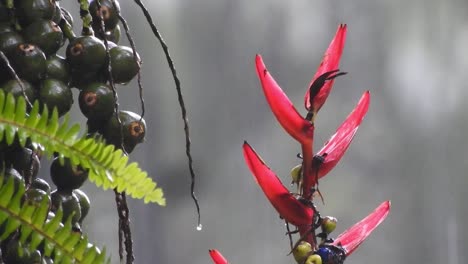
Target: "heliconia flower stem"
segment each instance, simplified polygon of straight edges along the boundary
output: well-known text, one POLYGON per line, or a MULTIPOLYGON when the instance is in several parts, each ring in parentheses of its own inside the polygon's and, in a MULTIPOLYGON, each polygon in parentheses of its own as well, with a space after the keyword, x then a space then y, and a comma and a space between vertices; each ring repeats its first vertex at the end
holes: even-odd
POLYGON ((389 213, 390 211, 391 205, 390 201, 386 201, 379 205, 373 212, 350 228, 345 231, 341 234, 334 240, 333 245, 339 246, 344 249, 347 256, 353 253, 358 247, 371 233, 380 223, 382 223, 389 213))
POLYGON ((218 250, 214 249, 211 249, 210 248, 209 253, 212 259, 215 264, 228 264, 228 262, 222 255, 218 250))
POLYGON ((313 210, 300 201, 293 195, 288 190, 282 183, 278 177, 270 169, 258 155, 247 142, 244 142, 243 147, 243 152, 246 163, 254 176, 257 182, 265 194, 267 198, 280 215, 283 218, 288 222, 296 226, 306 226, 311 224, 314 214, 313 210))
POLYGON ((257 73, 259 78, 267 101, 273 113, 281 125, 286 131, 289 134, 298 141, 302 143, 312 142, 313 138, 314 127, 312 123, 305 119, 296 109, 290 100, 268 71, 260 55, 256 55, 256 65, 257 73))
POLYGON ((334 168, 343 156, 350 144, 357 130, 368 110, 370 102, 370 94, 367 90, 363 95, 355 108, 338 128, 335 133, 324 145, 315 156, 321 157, 321 162, 317 164, 312 163, 315 166, 319 166, 311 169, 308 174, 304 174, 304 192, 312 187, 316 184, 318 179, 324 176, 334 168))
MULTIPOLYGON (((311 81, 309 87, 321 76, 325 73, 339 69, 339 64, 345 44, 347 28, 346 24, 341 24, 338 29, 334 37, 325 53, 323 58, 319 66, 317 71, 311 81)), ((330 93, 334 81, 330 80, 324 84, 324 85, 320 90, 313 98, 311 101, 310 94, 310 89, 307 89, 304 100, 305 106, 306 109, 313 112, 318 112, 325 102, 327 98, 330 93)))

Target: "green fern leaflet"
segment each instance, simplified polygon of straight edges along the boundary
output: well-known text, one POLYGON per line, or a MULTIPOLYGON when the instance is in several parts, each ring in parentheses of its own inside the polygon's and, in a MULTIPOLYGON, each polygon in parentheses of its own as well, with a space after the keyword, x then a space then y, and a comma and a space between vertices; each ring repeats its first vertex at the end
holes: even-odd
POLYGON ((88 239, 79 233, 72 231, 71 215, 65 223, 61 224, 63 213, 61 209, 57 211, 54 217, 47 219, 49 210, 49 199, 46 195, 39 204, 26 201, 22 201, 25 190, 23 184, 18 184, 15 188, 15 182, 12 176, 5 182, 5 178, 2 174, 0 177, 0 241, 6 240, 9 236, 19 229, 19 242, 26 246, 32 251, 43 248, 43 256, 50 257, 54 260, 54 263, 68 263, 93 264, 110 263, 110 260, 106 256, 105 250, 101 251, 96 247, 88 243, 88 239))
POLYGON ((69 158, 73 165, 80 165, 84 168, 89 170, 89 180, 105 190, 111 188, 127 194, 136 199, 143 199, 146 204, 150 202, 165 206, 165 200, 162 190, 147 174, 139 168, 137 163, 128 163, 128 157, 124 155, 122 151, 117 149, 113 146, 105 144, 103 140, 79 135, 80 128, 78 124, 68 126, 69 116, 65 116, 64 121, 60 124, 56 108, 50 116, 46 106, 40 114, 39 101, 35 102, 31 111, 27 113, 26 103, 23 97, 14 98, 11 94, 6 95, 3 91, 0 91, 0 142, 5 141, 8 145, 12 144, 17 136, 21 145, 24 146, 28 137, 34 143, 42 145, 45 153, 49 158, 55 153, 59 153, 61 158, 69 158))

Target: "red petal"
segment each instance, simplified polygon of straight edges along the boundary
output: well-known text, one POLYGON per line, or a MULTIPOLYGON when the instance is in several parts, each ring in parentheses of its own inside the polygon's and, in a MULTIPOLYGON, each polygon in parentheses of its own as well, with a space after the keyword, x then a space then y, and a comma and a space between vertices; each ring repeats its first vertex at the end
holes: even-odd
MULTIPOLYGON (((347 27, 346 24, 341 24, 338 28, 335 36, 331 42, 320 64, 316 73, 310 83, 309 86, 320 76, 325 73, 339 68, 339 63, 344 47, 346 36, 347 27)), ((311 108, 309 94, 309 89, 307 89, 305 96, 305 108, 308 110, 313 110, 317 112, 322 106, 327 98, 331 90, 334 81, 332 80, 326 82, 314 99, 312 109, 311 108)))
POLYGON ((212 259, 215 264, 227 264, 228 262, 221 254, 218 250, 214 249, 210 249, 209 252, 210 255, 212 259))
POLYGON ((333 243, 335 245, 340 245, 345 251, 347 256, 353 253, 357 248, 370 234, 387 216, 389 214, 391 205, 390 201, 384 202, 365 218, 356 224, 339 235, 333 243))
MULTIPOLYGON (((337 130, 335 134, 326 142, 324 146, 316 155, 324 156, 324 162, 320 165, 318 173, 318 178, 325 176, 328 172, 332 170, 340 160, 348 148, 357 130, 368 110, 370 102, 370 94, 367 90, 363 95, 355 108, 337 130)), ((311 175, 307 176, 313 178, 311 187, 316 184, 315 180, 316 176, 316 169, 314 168, 311 175)))
POLYGON ((247 142, 244 142, 243 147, 243 152, 246 163, 263 191, 270 202, 280 215, 282 217, 288 222, 296 226, 309 225, 312 223, 313 213, 312 209, 308 207, 295 198, 281 182, 279 178, 275 174, 263 161, 247 142))
POLYGON ((314 128, 312 124, 301 116, 296 109, 287 96, 273 78, 266 68, 261 56, 257 54, 256 59, 256 65, 257 73, 261 82, 262 86, 267 102, 268 102, 273 113, 283 128, 295 139, 300 142, 311 142, 313 138, 313 134, 314 128))

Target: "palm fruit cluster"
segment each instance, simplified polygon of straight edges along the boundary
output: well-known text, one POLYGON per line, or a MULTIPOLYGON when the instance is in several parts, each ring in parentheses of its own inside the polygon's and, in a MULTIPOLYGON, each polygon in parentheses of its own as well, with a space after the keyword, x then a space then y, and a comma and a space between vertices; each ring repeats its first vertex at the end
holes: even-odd
MULTIPOLYGON (((0 0, 0 50, 5 56, 0 59, 0 88, 16 97, 25 96, 28 102, 39 101, 41 108, 50 112, 56 109, 60 117, 69 112, 74 101, 72 89, 79 89, 79 106, 87 121, 89 136, 102 138, 107 142, 125 150, 128 154, 144 139, 146 127, 145 121, 138 114, 128 111, 116 111, 116 100, 114 84, 123 85, 131 81, 139 71, 141 62, 138 54, 128 47, 117 44, 120 38, 119 16, 120 10, 119 3, 115 0, 89 1, 89 12, 92 18, 91 28, 94 29, 76 36, 73 30, 74 17, 56 0, 0 0)), ((60 207, 63 212, 62 224, 71 217, 74 232, 82 232, 81 225, 89 210, 90 202, 87 196, 80 188, 88 177, 88 172, 77 165, 73 167, 69 159, 56 157, 52 162, 49 175, 57 189, 52 190, 49 184, 38 176, 41 160, 41 146, 29 141, 23 148, 17 140, 12 144, 0 143, 0 165, 5 178, 13 178, 16 186, 23 185, 26 189, 24 202, 39 203, 46 198, 50 205, 50 218, 60 207)), ((54 263, 51 258, 43 257, 43 248, 30 252, 18 239, 18 231, 1 242, 1 252, 0 263, 54 263)))

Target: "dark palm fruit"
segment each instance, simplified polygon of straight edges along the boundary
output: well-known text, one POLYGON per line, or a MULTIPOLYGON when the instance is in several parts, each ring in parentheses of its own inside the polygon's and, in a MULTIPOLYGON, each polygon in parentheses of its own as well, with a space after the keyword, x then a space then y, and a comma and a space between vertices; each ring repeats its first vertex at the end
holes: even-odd
POLYGON ((39 206, 44 199, 50 200, 49 199, 49 197, 47 193, 40 189, 30 188, 25 192, 24 197, 24 201, 29 203, 30 204, 34 205, 39 206))
POLYGON ((88 119, 95 120, 108 120, 114 112, 115 103, 115 99, 112 91, 110 87, 103 83, 95 82, 84 86, 81 90, 79 96, 79 105, 82 112, 88 119))
MULTIPOLYGON (((8 93, 12 93, 16 98, 20 96, 23 96, 23 91, 18 81, 13 79, 8 81, 0 86, 0 87, 4 92, 8 93)), ((22 86, 26 95, 31 102, 36 98, 34 88, 29 82, 25 80, 21 80, 22 86)))
POLYGON ((24 41, 23 37, 18 33, 14 32, 6 32, 1 34, 0 35, 0 51, 5 52, 3 53, 8 53, 20 44, 25 42, 24 41))
POLYGON ((29 42, 39 46, 46 56, 56 53, 61 46, 63 42, 63 34, 60 28, 54 21, 50 20, 45 20, 41 19, 31 24, 24 29, 23 34, 24 38, 29 42))
POLYGON ((14 182, 15 190, 16 191, 18 190, 20 185, 25 186, 24 180, 22 176, 19 173, 19 172, 12 168, 6 168, 4 172, 4 183, 5 183, 11 178, 12 178, 14 182))
POLYGON ((67 61, 62 57, 58 55, 55 54, 48 57, 46 63, 47 67, 46 74, 47 78, 52 79, 56 79, 68 84, 70 80, 69 69, 69 67, 67 61))
POLYGON ((72 166, 72 165, 69 159, 65 159, 63 165, 59 163, 61 162, 59 158, 55 158, 52 162, 50 172, 52 180, 59 190, 65 192, 70 192, 74 189, 80 188, 85 181, 88 177, 88 172, 80 166, 72 166))
POLYGON ((139 55, 137 53, 137 60, 135 61, 134 55, 132 49, 128 47, 124 46, 118 46, 110 49, 110 54, 112 70, 112 76, 115 83, 127 83, 133 79, 138 72, 140 68, 140 64, 141 64, 139 55))
POLYGON ((90 201, 88 197, 83 191, 79 189, 76 189, 72 191, 78 198, 80 203, 81 209, 81 217, 78 221, 79 223, 83 223, 82 222, 87 215, 89 211, 90 207, 90 201))
POLYGON ((102 30, 100 26, 95 23, 93 25, 93 29, 95 32, 95 34, 99 39, 104 40, 104 38, 105 36, 108 41, 111 41, 115 43, 118 43, 120 39, 121 35, 121 30, 119 25, 117 25, 114 29, 106 30, 104 34, 102 34, 102 30))
POLYGON ((110 30, 115 28, 118 24, 119 20, 118 14, 120 13, 120 6, 117 0, 114 1, 117 8, 115 8, 111 0, 99 0, 100 6, 99 10, 97 7, 97 0, 91 0, 89 8, 91 16, 92 15, 94 24, 98 24, 96 26, 100 27, 101 20, 101 16, 103 18, 106 30, 110 30))
POLYGON ((69 217, 72 217, 72 224, 76 223, 81 217, 81 209, 78 198, 72 193, 66 192, 62 192, 58 190, 54 190, 51 194, 51 211, 55 212, 61 207, 63 211, 62 223, 65 223, 69 217))
POLYGON ((46 69, 46 58, 44 54, 41 49, 37 45, 31 44, 23 43, 18 45, 13 49, 10 54, 10 59, 13 65, 13 66, 19 77, 27 80, 33 83, 37 82, 45 77, 46 69))
POLYGON ((60 5, 58 1, 56 1, 55 4, 54 8, 55 8, 54 14, 52 18, 50 19, 53 21, 57 24, 59 24, 62 18, 60 5))
POLYGON ((32 181, 31 186, 31 188, 33 188, 44 191, 45 192, 48 194, 50 194, 51 189, 49 184, 44 180, 40 178, 36 178, 32 181))
POLYGON ((8 154, 7 159, 11 163, 12 167, 18 171, 26 179, 31 179, 36 177, 38 173, 40 166, 40 161, 36 153, 32 149, 28 148, 16 148, 8 154))
POLYGON ((73 96, 70 88, 66 84, 59 80, 53 79, 47 79, 41 82, 39 93, 39 98, 48 108, 51 113, 56 106, 59 116, 63 115, 69 111, 73 103, 73 96))
POLYGON ((55 0, 14 0, 16 16, 23 25, 27 25, 39 19, 45 19, 49 20, 52 19, 55 13, 55 0))
MULTIPOLYGON (((128 153, 132 152, 135 146, 139 143, 143 142, 145 136, 146 126, 145 120, 141 118, 138 114, 128 111, 119 111, 119 116, 121 121, 123 132, 123 144, 125 149, 128 153)), ((118 120, 114 114, 105 125, 103 133, 104 137, 108 143, 112 144, 118 148, 121 148, 122 143, 122 139, 120 131, 120 126, 118 120)))
POLYGON ((67 48, 66 53, 66 57, 71 67, 72 71, 80 74, 85 73, 94 73, 102 68, 105 62, 106 56, 106 52, 105 47, 102 41, 97 38, 93 36, 82 36, 76 38, 70 42, 67 48))

